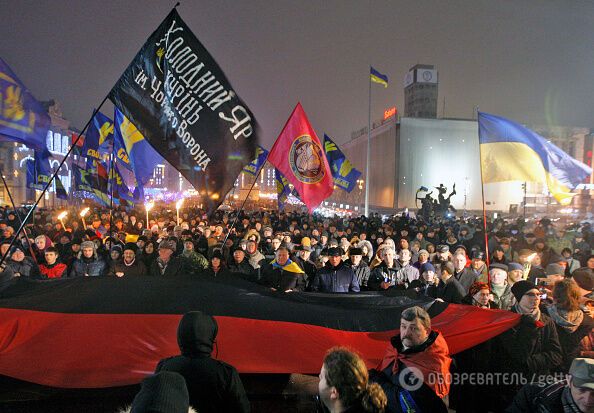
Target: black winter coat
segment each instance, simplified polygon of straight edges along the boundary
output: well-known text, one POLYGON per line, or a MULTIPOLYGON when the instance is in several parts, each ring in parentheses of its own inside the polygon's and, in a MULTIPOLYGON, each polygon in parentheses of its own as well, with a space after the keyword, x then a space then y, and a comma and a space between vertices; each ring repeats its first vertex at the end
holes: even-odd
POLYGON ((338 266, 334 267, 328 263, 326 263, 325 267, 319 270, 311 285, 311 290, 328 293, 336 293, 359 292, 360 290, 359 284, 356 276, 353 270, 347 265, 341 261, 338 266))
POLYGON ((238 373, 234 367, 224 362, 211 358, 213 344, 217 334, 218 328, 215 320, 210 316, 205 315, 200 312, 190 312, 183 316, 178 329, 178 342, 181 351, 181 355, 161 360, 158 364, 155 372, 166 371, 176 372, 184 377, 188 389, 190 405, 201 413, 235 412, 242 413, 250 413, 250 405, 238 373))
POLYGON ((149 269, 149 275, 154 276, 163 276, 167 277, 172 276, 181 276, 189 274, 187 262, 186 262, 185 258, 177 256, 179 257, 171 257, 165 269, 164 273, 162 273, 157 260, 153 261, 149 269))

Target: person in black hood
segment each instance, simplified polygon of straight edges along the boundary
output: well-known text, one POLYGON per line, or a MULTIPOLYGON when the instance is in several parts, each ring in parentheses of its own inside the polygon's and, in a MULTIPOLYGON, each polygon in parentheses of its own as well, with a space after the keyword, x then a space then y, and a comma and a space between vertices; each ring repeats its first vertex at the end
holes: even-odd
POLYGON ((218 412, 250 412, 250 405, 237 371, 233 366, 218 360, 211 358, 211 355, 218 331, 217 321, 211 316, 198 311, 193 311, 185 314, 182 318, 178 327, 177 336, 181 355, 161 360, 157 366, 156 372, 169 371, 181 374, 185 379, 190 397, 190 404, 201 413, 218 412))

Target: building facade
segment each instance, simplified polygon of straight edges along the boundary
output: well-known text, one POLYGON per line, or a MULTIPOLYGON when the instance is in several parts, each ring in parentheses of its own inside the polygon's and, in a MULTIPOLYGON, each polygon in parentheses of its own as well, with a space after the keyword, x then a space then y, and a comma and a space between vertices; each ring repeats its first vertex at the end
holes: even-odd
POLYGON ((433 65, 417 64, 411 68, 405 77, 404 86, 404 93, 405 101, 404 116, 412 118, 437 118, 438 88, 438 74, 433 65))

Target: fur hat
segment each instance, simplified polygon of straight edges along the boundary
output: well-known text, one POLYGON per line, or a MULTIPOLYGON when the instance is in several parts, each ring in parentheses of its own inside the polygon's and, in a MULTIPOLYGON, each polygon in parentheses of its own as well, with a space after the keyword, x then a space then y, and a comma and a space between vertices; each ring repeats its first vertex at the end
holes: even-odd
POLYGON ((88 248, 92 248, 95 252, 96 248, 96 244, 92 241, 85 241, 81 243, 81 249, 88 248))
POLYGON ((177 246, 175 241, 171 240, 163 240, 159 245, 158 249, 160 250, 163 249, 169 249, 174 252, 176 251, 177 246))

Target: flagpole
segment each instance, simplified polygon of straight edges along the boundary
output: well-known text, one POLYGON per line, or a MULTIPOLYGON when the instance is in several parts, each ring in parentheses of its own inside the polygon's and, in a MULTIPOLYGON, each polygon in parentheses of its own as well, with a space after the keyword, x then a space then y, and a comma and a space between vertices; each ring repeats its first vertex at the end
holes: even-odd
MULTIPOLYGON (((489 250, 488 245, 487 218, 486 211, 484 191, 483 169, 482 162, 482 151, 480 141, 480 129, 479 131, 479 159, 481 182, 481 191, 482 201, 484 232, 485 248, 485 252, 487 268, 490 264, 489 250)), ((490 286, 490 274, 487 270, 487 279, 490 286)), ((477 105, 477 123, 479 114, 477 105)))
POLYGON ((110 155, 110 179, 109 181, 111 186, 110 189, 110 227, 109 236, 112 237, 113 235, 113 190, 114 184, 113 186, 114 172, 114 167, 115 157, 113 152, 114 148, 115 145, 112 145, 112 152, 110 155))
MULTIPOLYGON (((14 202, 13 198, 6 181, 4 177, 3 173, 0 172, 0 176, 2 179, 3 183, 12 205, 15 212, 15 214, 18 219, 20 224, 24 223, 23 222, 16 206, 14 202)), ((23 228, 27 244, 32 257, 36 264, 38 264, 37 258, 33 251, 32 246, 29 240, 29 236, 27 232, 26 228, 23 228)))
MULTIPOLYGON (((236 223, 241 212, 242 211, 249 196, 260 176, 260 175, 263 170, 268 158, 268 155, 267 157, 260 168, 258 170, 255 179, 250 188, 245 198, 242 203, 240 208, 235 216, 233 221, 227 233, 223 242, 223 249, 225 246, 226 242, 229 237, 231 231, 234 227, 236 223)), ((239 172, 242 173, 244 172, 239 172)))
MULTIPOLYGON (((367 143, 366 166, 366 171, 365 175, 367 180, 365 190, 365 198, 364 215, 369 218, 369 189, 371 180, 370 179, 370 170, 369 172, 370 164, 370 146, 371 124, 371 78, 369 74, 368 78, 369 90, 368 113, 368 130, 367 143)), ((371 72, 371 66, 370 68, 370 74, 371 72)))
POLYGON ((14 235, 6 252, 0 259, 0 267, 1 267, 14 243, 20 233, 23 229, 25 224, 33 213, 49 187, 70 154, 90 125, 93 119, 96 114, 107 100, 109 95, 106 95, 98 107, 94 111, 91 117, 75 140, 72 144, 62 160, 40 194, 36 201, 27 214, 14 235))

